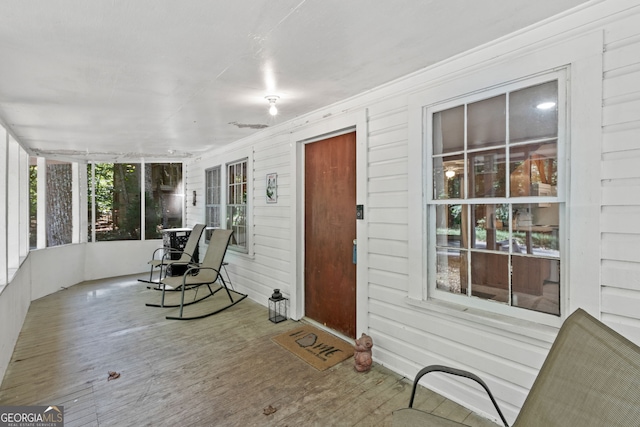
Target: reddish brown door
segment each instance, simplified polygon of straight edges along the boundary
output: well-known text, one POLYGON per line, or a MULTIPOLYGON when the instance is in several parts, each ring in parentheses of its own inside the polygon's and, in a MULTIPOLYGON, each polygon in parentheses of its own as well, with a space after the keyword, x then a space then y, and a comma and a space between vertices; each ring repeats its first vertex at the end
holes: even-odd
POLYGON ((356 157, 355 132, 312 143, 305 145, 305 312, 306 316, 349 337, 355 338, 356 298, 356 269, 353 263, 353 241, 356 237, 356 157))

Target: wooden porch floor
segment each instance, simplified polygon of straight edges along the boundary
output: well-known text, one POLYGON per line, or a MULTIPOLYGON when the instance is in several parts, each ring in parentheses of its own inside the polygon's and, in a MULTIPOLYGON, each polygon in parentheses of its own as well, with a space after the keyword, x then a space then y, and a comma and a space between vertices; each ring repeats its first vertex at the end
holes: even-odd
MULTIPOLYGON (((271 337, 294 327, 297 323, 289 320, 275 325, 268 321, 266 308, 247 299, 227 310, 209 318, 192 321, 165 320, 168 309, 146 307, 144 303, 159 299, 159 292, 151 290, 137 280, 140 275, 81 283, 33 302, 31 306, 0 389, 0 405, 64 405, 65 426, 276 426, 383 426, 391 425, 391 411, 407 405, 412 382, 376 364, 368 374, 355 372, 351 358, 323 372, 319 372, 272 342, 271 337), (108 371, 117 371, 121 377, 107 382, 108 371), (270 405, 277 410, 267 416, 263 412, 270 405)), ((490 422, 424 388, 416 399, 416 407, 474 426, 496 426, 490 422)))

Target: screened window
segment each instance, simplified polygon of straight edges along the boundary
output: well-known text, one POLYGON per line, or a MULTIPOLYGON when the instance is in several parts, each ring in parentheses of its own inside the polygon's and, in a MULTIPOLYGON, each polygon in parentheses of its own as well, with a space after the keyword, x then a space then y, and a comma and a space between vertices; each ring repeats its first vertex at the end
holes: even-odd
MULTIPOLYGON (((220 218, 221 208, 221 166, 214 167, 216 168, 207 169, 205 173, 206 185, 206 196, 205 200, 206 218, 206 227, 220 228, 221 226, 220 218)), ((209 241, 211 230, 207 230, 206 235, 206 241, 209 241)))
POLYGON ((559 170, 564 99, 556 76, 552 80, 520 83, 504 88, 426 109, 429 132, 429 162, 432 170, 430 194, 427 207, 429 227, 431 294, 454 294, 461 298, 473 298, 559 316, 561 291, 560 274, 562 251, 560 239, 564 211, 559 170))
POLYGON ((37 246, 37 167, 36 158, 31 157, 29 167, 29 245, 30 249, 35 249, 37 246))
POLYGON ((46 190, 45 194, 46 206, 46 246, 51 247, 72 243, 73 222, 72 213, 72 184, 73 176, 71 163, 51 160, 46 160, 46 190))
POLYGON ((157 239, 162 238, 161 229, 178 228, 182 226, 183 209, 184 201, 182 185, 182 163, 147 163, 145 167, 145 239, 157 239))
MULTIPOLYGON (((95 241, 126 240, 141 240, 141 183, 140 164, 134 163, 129 164, 123 163, 93 163, 94 179, 93 183, 95 203, 94 202, 95 212, 89 206, 89 224, 93 224, 95 232, 95 241)), ((92 204, 91 185, 89 185, 89 203, 92 204)), ((91 168, 88 168, 89 182, 91 183, 91 168)))
POLYGON ((233 237, 229 248, 247 252, 247 235, 246 224, 247 202, 247 159, 227 164, 227 219, 227 229, 233 230, 233 237))

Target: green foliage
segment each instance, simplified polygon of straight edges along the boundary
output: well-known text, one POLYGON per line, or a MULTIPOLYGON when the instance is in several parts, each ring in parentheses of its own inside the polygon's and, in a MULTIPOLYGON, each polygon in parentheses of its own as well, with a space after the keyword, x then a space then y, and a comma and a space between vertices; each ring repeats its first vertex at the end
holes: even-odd
MULTIPOLYGON (((96 216, 97 217, 111 213, 113 206, 114 176, 113 164, 105 163, 93 164, 95 172, 95 194, 96 216)), ((87 168, 88 176, 88 182, 91 183, 91 168, 87 168)), ((89 205, 91 206, 91 200, 89 197, 89 205)), ((91 194, 91 188, 89 188, 89 194, 91 194)))

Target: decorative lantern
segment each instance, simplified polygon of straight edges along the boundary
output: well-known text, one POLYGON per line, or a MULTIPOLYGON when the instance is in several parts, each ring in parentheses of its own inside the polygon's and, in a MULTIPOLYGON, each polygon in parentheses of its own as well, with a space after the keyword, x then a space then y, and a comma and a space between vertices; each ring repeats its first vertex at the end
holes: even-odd
POLYGON ((287 298, 284 298, 279 289, 274 289, 274 291, 268 302, 269 310, 269 320, 274 323, 278 323, 287 319, 287 298))

